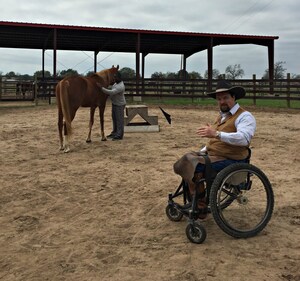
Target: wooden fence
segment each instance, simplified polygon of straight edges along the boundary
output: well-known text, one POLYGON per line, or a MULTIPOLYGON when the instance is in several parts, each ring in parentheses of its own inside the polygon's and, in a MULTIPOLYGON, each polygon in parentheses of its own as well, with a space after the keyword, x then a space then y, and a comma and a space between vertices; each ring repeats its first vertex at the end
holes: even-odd
MULTIPOLYGON (((204 79, 183 80, 177 79, 146 79, 137 81, 134 79, 126 79, 124 81, 126 88, 126 96, 132 97, 164 98, 175 98, 204 99, 208 98, 206 94, 209 90, 209 85, 208 80, 204 79)), ((238 85, 244 87, 247 93, 245 99, 251 99, 254 105, 256 105, 257 100, 267 99, 276 100, 282 100, 286 101, 287 107, 291 107, 291 101, 300 101, 300 79, 291 79, 289 75, 287 79, 278 79, 273 81, 260 79, 258 81, 253 75, 253 79, 248 79, 230 80, 232 85, 238 85)), ((14 79, 4 79, 0 77, 0 101, 12 101, 46 99, 51 103, 51 98, 55 97, 55 87, 59 79, 48 78, 46 79, 37 79, 34 81, 21 81, 14 79)), ((212 80, 212 89, 215 89, 218 80, 212 80)))

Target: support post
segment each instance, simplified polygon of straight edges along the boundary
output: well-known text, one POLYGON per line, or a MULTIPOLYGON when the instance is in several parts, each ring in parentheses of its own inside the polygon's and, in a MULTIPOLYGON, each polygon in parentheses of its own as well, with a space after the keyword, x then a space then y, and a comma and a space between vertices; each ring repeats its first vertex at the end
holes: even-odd
POLYGON ((274 93, 274 42, 273 40, 269 42, 268 49, 268 53, 269 71, 269 90, 271 95, 275 94, 274 93))
POLYGON ((137 34, 136 51, 136 94, 139 94, 139 88, 140 72, 140 33, 137 34))
POLYGON ((287 73, 287 107, 289 108, 291 107, 290 100, 290 73, 287 73))
POLYGON ((57 74, 56 64, 57 58, 57 31, 56 27, 53 31, 53 77, 56 78, 57 74))
POLYGON ((253 74, 253 104, 256 105, 256 76, 257 75, 253 74))
POLYGON ((99 52, 100 51, 94 51, 94 71, 96 74, 97 70, 97 56, 99 52))
POLYGON ((208 45, 207 51, 208 61, 208 83, 207 88, 208 92, 210 92, 212 91, 212 87, 213 69, 213 38, 211 37, 209 42, 208 45))

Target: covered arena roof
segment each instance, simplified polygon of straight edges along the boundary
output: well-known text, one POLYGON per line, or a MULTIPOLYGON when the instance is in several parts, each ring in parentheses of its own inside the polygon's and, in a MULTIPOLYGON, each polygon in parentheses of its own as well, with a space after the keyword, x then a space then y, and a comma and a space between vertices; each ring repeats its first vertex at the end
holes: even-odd
POLYGON ((0 21, 0 47, 5 48, 47 49, 68 50, 89 51, 102 52, 100 51, 119 52, 137 52, 137 43, 139 40, 139 52, 146 54, 150 53, 173 54, 182 54, 189 56, 200 51, 206 50, 211 43, 213 47, 218 45, 239 44, 254 44, 267 46, 279 37, 277 36, 234 35, 230 34, 220 34, 185 32, 163 31, 148 30, 129 29, 62 25, 27 23, 0 21))
POLYGON ((53 75, 56 76, 56 50, 81 51, 94 51, 94 71, 97 72, 97 54, 100 52, 115 52, 136 53, 136 81, 140 79, 139 75, 141 72, 143 80, 145 71, 145 56, 150 53, 163 54, 178 54, 183 55, 183 70, 186 70, 186 59, 190 56, 200 51, 207 50, 208 87, 211 91, 213 68, 213 47, 222 45, 254 44, 264 46, 268 48, 268 56, 270 79, 273 80, 274 70, 274 40, 278 39, 278 36, 241 35, 205 33, 165 31, 99 27, 44 24, 1 21, 0 22, 0 48, 14 48, 37 49, 43 50, 42 69, 44 74, 44 54, 45 50, 53 50, 54 54, 53 67, 53 75), (142 54, 142 60, 140 63, 140 54, 142 54))

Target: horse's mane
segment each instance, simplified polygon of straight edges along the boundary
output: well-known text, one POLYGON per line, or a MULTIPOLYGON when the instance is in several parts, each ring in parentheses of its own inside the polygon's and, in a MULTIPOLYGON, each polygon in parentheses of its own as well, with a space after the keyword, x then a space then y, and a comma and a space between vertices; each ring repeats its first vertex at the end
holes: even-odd
POLYGON ((113 65, 111 69, 105 69, 98 72, 96 72, 90 75, 89 78, 91 78, 99 82, 106 84, 110 84, 110 78, 112 74, 112 69, 119 69, 119 65, 115 68, 114 65, 113 65))
POLYGON ((104 86, 106 83, 105 84, 106 80, 105 82, 106 79, 105 78, 101 76, 96 73, 93 74, 88 77, 89 78, 94 80, 98 83, 99 83, 104 86))
POLYGON ((91 76, 95 79, 99 81, 100 79, 101 81, 102 82, 107 82, 109 85, 110 79, 109 80, 110 73, 109 69, 106 69, 95 73, 91 76))

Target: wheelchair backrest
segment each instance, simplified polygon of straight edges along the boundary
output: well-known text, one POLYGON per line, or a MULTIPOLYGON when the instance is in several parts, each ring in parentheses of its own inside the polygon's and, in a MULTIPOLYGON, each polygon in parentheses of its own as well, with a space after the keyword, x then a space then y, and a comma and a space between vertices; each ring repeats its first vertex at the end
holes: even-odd
POLYGON ((252 152, 250 148, 248 147, 247 146, 248 154, 248 155, 246 159, 247 163, 250 163, 251 156, 252 152))

